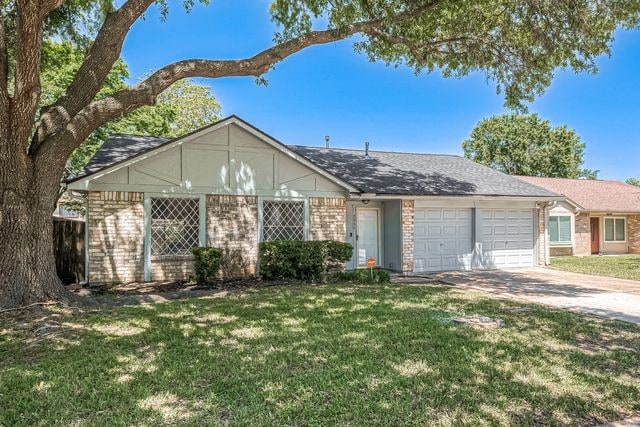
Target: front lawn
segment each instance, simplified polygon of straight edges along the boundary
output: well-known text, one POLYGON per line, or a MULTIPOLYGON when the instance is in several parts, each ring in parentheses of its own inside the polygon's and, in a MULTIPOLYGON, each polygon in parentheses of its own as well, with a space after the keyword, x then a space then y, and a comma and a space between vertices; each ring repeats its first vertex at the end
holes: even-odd
POLYGON ((566 257, 557 257, 551 258, 551 265, 560 269, 573 272, 612 277, 635 280, 640 280, 640 255, 621 255, 617 256, 610 256, 566 257))
POLYGON ((58 310, 44 318, 17 321, 3 316, 0 323, 0 425, 155 425, 159 424, 232 425, 589 425, 640 413, 640 327, 622 322, 599 320, 557 310, 494 299, 445 287, 396 285, 376 286, 297 286, 260 289, 149 305, 112 308, 91 312, 58 310), (483 331, 451 323, 452 316, 479 314, 504 319, 506 328, 483 331))

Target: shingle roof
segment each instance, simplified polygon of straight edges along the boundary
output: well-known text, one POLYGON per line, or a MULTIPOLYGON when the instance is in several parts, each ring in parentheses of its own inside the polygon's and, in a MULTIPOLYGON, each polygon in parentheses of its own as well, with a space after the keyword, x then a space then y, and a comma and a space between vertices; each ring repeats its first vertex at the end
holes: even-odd
POLYGON ((288 146, 331 173, 367 193, 409 195, 475 195, 498 196, 552 197, 557 194, 502 173, 459 156, 375 151, 369 151, 370 157, 366 158, 363 150, 358 150, 296 146, 288 146))
MULTIPOLYGON (((375 151, 370 151, 370 158, 365 158, 363 150, 356 150, 299 146, 285 146, 296 152, 337 178, 367 193, 406 195, 469 195, 531 197, 557 197, 557 194, 458 156, 375 151)), ((146 152, 151 151, 173 140, 150 136, 114 134, 108 138, 88 164, 83 174, 70 181, 75 181, 82 178, 146 152)))
POLYGON ((156 148, 170 140, 166 138, 147 136, 119 134, 112 134, 107 139, 86 166, 84 172, 78 177, 74 179, 89 175, 105 168, 126 160, 135 155, 141 154, 145 152, 156 148))
POLYGON ((629 185, 619 181, 592 180, 518 176, 522 180, 566 196, 570 200, 586 211, 620 213, 631 213, 640 212, 640 187, 629 185))

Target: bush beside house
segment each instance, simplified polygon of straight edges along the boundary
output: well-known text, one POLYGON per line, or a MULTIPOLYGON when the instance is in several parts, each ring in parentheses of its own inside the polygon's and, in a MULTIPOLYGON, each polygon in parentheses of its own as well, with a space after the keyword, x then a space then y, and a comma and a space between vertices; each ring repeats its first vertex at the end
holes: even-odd
MULTIPOLYGON (((262 242, 259 247, 260 275, 267 280, 280 279, 307 280, 325 280, 328 275, 342 270, 346 262, 351 258, 353 249, 351 244, 332 240, 316 241, 284 241, 262 242)), ((244 268, 241 251, 222 249, 211 247, 197 247, 191 250, 194 256, 194 279, 199 283, 207 283, 220 278, 227 279, 240 277, 244 268)))
POLYGON ((342 269, 344 265, 352 256, 353 250, 352 244, 330 240, 321 241, 277 241, 261 242, 259 249, 260 275, 266 280, 277 279, 318 280, 325 279, 328 274, 342 269))
POLYGON ((220 262, 224 253, 220 248, 206 247, 197 247, 192 249, 192 253, 194 256, 194 274, 195 280, 199 283, 204 283, 212 281, 216 279, 220 266, 220 262))

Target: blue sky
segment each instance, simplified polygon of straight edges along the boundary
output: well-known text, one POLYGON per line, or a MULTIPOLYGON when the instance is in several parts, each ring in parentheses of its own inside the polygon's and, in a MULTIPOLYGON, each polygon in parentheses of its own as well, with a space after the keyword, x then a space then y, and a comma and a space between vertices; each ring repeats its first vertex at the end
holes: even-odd
MULTIPOLYGON (((307 145, 324 145, 324 135, 330 135, 333 147, 362 148, 364 141, 370 141, 372 149, 438 153, 461 154, 460 145, 477 122, 484 117, 505 112, 502 96, 496 94, 494 85, 478 74, 461 79, 444 79, 437 73, 415 76, 410 69, 388 67, 380 63, 372 63, 352 50, 352 41, 342 41, 334 44, 312 47, 282 62, 266 75, 268 86, 258 86, 250 76, 198 81, 209 86, 222 105, 224 115, 237 114, 285 143, 307 145)), ((600 170, 600 179, 625 179, 632 176, 640 177, 640 63, 640 31, 616 33, 612 58, 599 58, 600 74, 593 75, 559 72, 549 90, 528 108, 556 125, 564 124, 576 130, 586 144, 585 168, 600 170)), ((267 0, 214 0, 210 6, 197 5, 189 15, 173 0, 166 23, 160 20, 156 10, 151 9, 144 19, 135 24, 125 43, 123 55, 130 68, 133 79, 175 60, 190 58, 238 58, 250 56, 271 45, 276 28, 269 18, 267 0)))

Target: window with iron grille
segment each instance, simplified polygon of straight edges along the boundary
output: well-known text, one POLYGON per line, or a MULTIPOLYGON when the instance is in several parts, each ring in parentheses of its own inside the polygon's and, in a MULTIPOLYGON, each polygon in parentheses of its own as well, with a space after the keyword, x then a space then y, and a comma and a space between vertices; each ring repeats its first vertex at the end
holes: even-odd
POLYGON ((263 241, 284 240, 305 240, 305 205, 304 201, 269 201, 265 200, 263 203, 263 213, 262 217, 263 227, 263 241))
POLYGON ((191 254, 191 249, 199 245, 199 199, 183 198, 151 198, 151 254, 156 256, 169 255, 187 255, 191 254))

